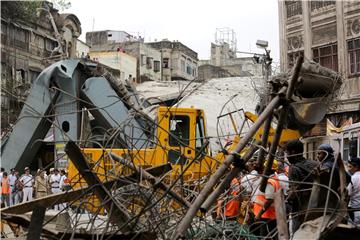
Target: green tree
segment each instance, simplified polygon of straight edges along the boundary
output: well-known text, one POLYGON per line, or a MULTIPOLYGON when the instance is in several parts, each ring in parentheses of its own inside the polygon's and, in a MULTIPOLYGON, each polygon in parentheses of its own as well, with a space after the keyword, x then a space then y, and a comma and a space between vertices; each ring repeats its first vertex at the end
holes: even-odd
POLYGON ((2 17, 16 21, 18 20, 23 21, 32 21, 36 19, 37 8, 41 7, 42 3, 42 1, 1 1, 1 13, 2 17))
MULTIPOLYGON (((42 1, 1 1, 1 14, 3 18, 5 18, 10 19, 14 21, 18 21, 31 22, 36 21, 37 17, 38 8, 40 8, 44 6, 44 1, 40 0, 42 1)), ((50 0, 49 3, 53 4, 54 8, 60 10, 64 10, 70 8, 71 4, 70 1, 64 0, 50 0)))

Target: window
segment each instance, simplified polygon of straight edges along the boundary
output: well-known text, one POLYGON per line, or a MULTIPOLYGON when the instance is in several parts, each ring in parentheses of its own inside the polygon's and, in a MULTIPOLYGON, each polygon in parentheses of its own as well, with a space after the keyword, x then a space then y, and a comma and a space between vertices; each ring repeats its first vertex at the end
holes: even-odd
POLYGON ((331 5, 335 5, 335 1, 327 1, 321 0, 323 1, 316 0, 318 1, 311 1, 311 11, 315 11, 313 10, 318 9, 331 5))
MULTIPOLYGON (((196 124, 196 144, 195 146, 196 150, 196 154, 198 154, 198 153, 203 146, 204 144, 205 135, 204 120, 202 117, 197 117, 196 124)), ((205 154, 205 149, 204 152, 203 154, 205 154)))
POLYGON ((295 64, 297 60, 298 57, 300 56, 304 56, 304 51, 300 51, 296 52, 288 53, 288 68, 292 68, 295 64))
POLYGON ((163 68, 169 68, 169 58, 163 58, 163 68))
POLYGON ((189 75, 192 75, 192 69, 190 65, 187 65, 186 69, 186 73, 189 75))
POLYGON ((181 60, 181 71, 184 72, 185 72, 185 61, 183 60, 181 60))
POLYGON ((346 162, 348 162, 349 158, 350 148, 349 144, 349 140, 348 138, 344 138, 343 141, 343 160, 346 162))
POLYGON ((349 71, 350 75, 353 75, 360 74, 360 38, 355 38, 357 39, 352 39, 348 41, 347 42, 348 57, 349 63, 349 71))
POLYGON ((15 36, 15 46, 24 50, 28 50, 28 44, 29 46, 28 37, 28 33, 24 30, 19 28, 15 28, 15 32, 14 30, 15 36))
POLYGON ((188 116, 172 116, 169 123, 169 136, 170 134, 169 141, 169 145, 172 146, 188 146, 189 144, 189 124, 190 120, 188 116))
POLYGON ((152 59, 154 58, 148 57, 146 59, 146 63, 147 69, 152 69, 152 59))
POLYGON ((154 61, 154 72, 159 72, 160 70, 160 61, 154 61))
POLYGON ((21 69, 17 69, 19 70, 16 70, 16 85, 20 86, 21 85, 25 83, 25 70, 21 69))
POLYGON ((55 47, 55 42, 53 42, 53 41, 49 39, 45 39, 45 49, 48 51, 52 51, 55 47))
POLYGON ((300 15, 302 14, 302 10, 301 1, 285 1, 286 7, 287 18, 289 18, 296 15, 300 15))
POLYGON ((337 44, 331 44, 333 45, 322 46, 317 48, 313 48, 313 60, 321 65, 321 66, 326 67, 335 71, 338 71, 338 65, 337 48, 337 44))
POLYGON ((143 54, 141 54, 141 60, 140 58, 141 63, 141 67, 142 66, 146 64, 146 56, 143 54))
POLYGON ((7 25, 6 25, 2 23, 1 24, 1 30, 0 28, 1 34, 1 42, 2 44, 6 44, 7 29, 7 25))

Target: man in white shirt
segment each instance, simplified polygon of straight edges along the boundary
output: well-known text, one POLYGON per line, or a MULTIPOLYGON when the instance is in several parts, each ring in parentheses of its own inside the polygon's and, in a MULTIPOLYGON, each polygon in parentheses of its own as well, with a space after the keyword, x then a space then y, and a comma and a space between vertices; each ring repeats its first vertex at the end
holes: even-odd
MULTIPOLYGON (((60 173, 59 175, 59 171, 56 167, 54 170, 54 174, 50 175, 50 183, 51 191, 53 194, 61 192, 60 186, 61 178, 60 173)), ((54 209, 57 210, 61 210, 61 206, 59 205, 54 205, 54 209)))
POLYGON ((31 174, 30 175, 30 170, 27 166, 24 170, 25 170, 25 174, 20 178, 20 182, 22 183, 23 191, 23 203, 27 201, 32 201, 33 188, 33 184, 34 180, 31 174))
POLYGON ((15 203, 14 199, 15 191, 14 193, 15 189, 15 186, 17 178, 16 174, 15 173, 15 169, 13 168, 12 167, 11 172, 9 175, 10 194, 10 206, 14 205, 15 203))
POLYGON ((255 158, 253 159, 252 159, 247 163, 247 167, 250 172, 250 173, 246 175, 241 178, 241 187, 244 191, 244 197, 250 197, 252 203, 255 199, 255 193, 257 189, 259 186, 261 178, 260 178, 257 169, 258 171, 257 159, 255 158))
POLYGON ((350 211, 353 209, 359 209, 360 207, 360 158, 354 157, 348 161, 348 169, 351 174, 352 174, 351 179, 351 183, 349 183, 348 187, 347 187, 350 198, 348 209, 349 209, 349 214, 350 218, 349 222, 355 224, 360 224, 360 211, 350 211))

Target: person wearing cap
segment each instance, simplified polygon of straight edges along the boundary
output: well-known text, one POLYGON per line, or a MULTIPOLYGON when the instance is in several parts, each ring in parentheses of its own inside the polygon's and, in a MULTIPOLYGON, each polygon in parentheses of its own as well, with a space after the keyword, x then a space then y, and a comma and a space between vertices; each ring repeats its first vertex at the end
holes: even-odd
POLYGON ((294 233, 300 226, 303 222, 306 214, 296 214, 300 211, 303 211, 307 209, 308 203, 310 197, 311 191, 311 185, 305 183, 312 183, 317 173, 317 169, 319 165, 319 162, 312 160, 305 159, 303 156, 304 148, 303 143, 299 140, 293 140, 288 142, 285 146, 285 155, 287 159, 290 164, 288 176, 289 180, 288 202, 291 209, 292 217, 292 229, 290 229, 290 232, 294 233), (300 184, 297 182, 304 182, 304 184, 300 184))
POLYGON ((20 178, 20 181, 22 185, 23 191, 23 199, 22 201, 23 203, 27 201, 32 201, 33 197, 32 198, 33 190, 33 181, 34 183, 33 177, 30 173, 30 169, 27 167, 24 169, 25 171, 24 175, 20 178))
POLYGON ((349 222, 355 224, 360 224, 360 211, 352 211, 352 209, 360 209, 360 158, 356 157, 352 157, 348 162, 348 169, 351 174, 351 184, 350 182, 347 188, 350 199, 348 209, 350 210, 349 213, 350 218, 349 222))
MULTIPOLYGON (((253 207, 253 211, 255 216, 255 220, 257 223, 257 225, 260 224, 260 236, 265 237, 276 228, 276 215, 274 203, 274 199, 275 193, 277 193, 281 188, 279 180, 275 173, 278 168, 278 162, 274 159, 271 168, 270 173, 265 190, 265 192, 261 192, 260 189, 257 190, 255 195, 256 195, 253 207)), ((265 165, 269 163, 265 162, 265 165)))
POLYGON ((16 174, 15 173, 15 169, 13 168, 12 167, 11 172, 9 175, 10 194, 9 199, 10 197, 10 206, 14 205, 15 203, 15 186, 17 178, 16 174))
MULTIPOLYGON (((330 173, 334 165, 335 170, 333 179, 339 179, 339 168, 335 160, 334 155, 334 151, 330 144, 322 144, 318 147, 317 156, 317 160, 321 163, 320 168, 321 171, 326 171, 330 173)), ((347 184, 351 182, 351 177, 346 171, 346 180, 347 184)))
POLYGON ((321 170, 325 170, 332 171, 330 170, 334 167, 333 166, 337 169, 338 169, 338 167, 336 163, 333 162, 335 162, 334 155, 334 151, 330 144, 320 144, 317 150, 317 159, 320 163, 320 168, 321 170))
MULTIPOLYGON (((51 192, 54 194, 61 192, 60 185, 61 177, 57 168, 54 169, 54 175, 53 173, 50 177, 50 182, 51 192)), ((55 205, 54 208, 56 210, 60 210, 61 206, 59 205, 55 205)))
POLYGON ((48 181, 45 175, 45 171, 40 169, 39 168, 38 173, 35 179, 35 192, 36 198, 46 197, 49 190, 49 188, 48 181))

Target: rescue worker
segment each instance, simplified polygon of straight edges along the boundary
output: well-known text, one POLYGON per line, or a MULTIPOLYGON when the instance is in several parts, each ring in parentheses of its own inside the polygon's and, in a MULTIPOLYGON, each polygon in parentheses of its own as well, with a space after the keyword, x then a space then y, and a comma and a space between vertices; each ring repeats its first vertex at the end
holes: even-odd
POLYGON ((11 189, 10 187, 9 178, 7 172, 3 172, 3 175, 1 181, 1 200, 3 204, 5 204, 6 207, 9 207, 10 205, 10 193, 11 189))
MULTIPOLYGON (((265 192, 261 192, 259 188, 257 191, 253 207, 253 211, 255 216, 255 220, 260 226, 260 236, 265 237, 269 237, 269 234, 273 232, 274 229, 276 229, 276 216, 274 204, 274 197, 275 193, 281 189, 280 182, 275 173, 278 168, 278 161, 274 160, 271 168, 271 172, 268 179, 266 188, 265 192)), ((267 162, 264 163, 267 164, 267 162)))
POLYGON ((48 181, 45 175, 45 171, 39 169, 38 171, 38 175, 36 176, 35 183, 35 194, 36 198, 39 198, 47 196, 49 189, 48 181))
POLYGON ((260 182, 259 171, 260 170, 257 163, 257 157, 250 159, 246 165, 247 168, 249 172, 249 174, 244 175, 241 179, 241 186, 243 190, 244 188, 244 193, 249 196, 251 196, 252 200, 256 199, 255 198, 255 193, 257 189, 260 182))
POLYGON ((226 221, 237 221, 240 213, 240 201, 241 203, 240 194, 240 183, 238 179, 234 178, 231 182, 229 190, 227 195, 225 195, 223 199, 218 202, 217 216, 218 220, 222 218, 222 211, 224 216, 226 221))
POLYGON ((349 207, 348 206, 349 211, 349 215, 350 219, 349 222, 355 224, 360 224, 360 210, 359 212, 360 206, 360 158, 354 157, 348 161, 348 167, 349 171, 352 175, 351 176, 351 181, 347 187, 349 196, 350 196, 349 207), (359 211, 355 211, 351 209, 356 209, 359 211))
POLYGON ((253 203, 255 199, 255 194, 259 186, 261 179, 259 172, 261 169, 257 161, 257 154, 255 153, 251 159, 246 163, 246 167, 249 172, 248 174, 244 175, 241 179, 241 188, 242 196, 243 200, 240 209, 240 213, 244 215, 244 219, 243 223, 249 223, 254 221, 253 207, 253 203))
POLYGON ((10 206, 14 205, 15 203, 15 186, 17 179, 17 177, 16 172, 14 168, 13 169, 12 167, 11 172, 9 176, 10 192, 10 206))
POLYGON ((315 177, 317 169, 319 163, 312 160, 308 160, 303 157, 304 148, 303 143, 299 140, 292 140, 286 144, 285 149, 286 158, 290 164, 288 177, 290 182, 289 183, 289 187, 288 198, 289 206, 293 215, 292 218, 292 228, 290 232, 295 233, 300 226, 304 220, 305 214, 296 214, 297 212, 306 210, 307 208, 311 192, 311 185, 307 184, 299 184, 291 181, 308 183, 312 183, 315 177))
MULTIPOLYGON (((320 163, 320 169, 323 170, 331 170, 334 164, 334 151, 332 147, 328 144, 323 144, 319 145, 317 153, 317 159, 320 163)), ((336 163, 335 166, 338 170, 338 167, 336 163)))
MULTIPOLYGON (((61 177, 57 168, 54 169, 54 175, 53 173, 50 177, 50 180, 51 192, 54 194, 61 192, 60 187, 60 183, 61 177)), ((54 205, 54 209, 57 210, 62 210, 60 205, 54 205)))
POLYGON ((30 173, 30 171, 29 167, 27 167, 23 170, 25 170, 25 174, 20 178, 20 182, 21 182, 23 190, 23 199, 22 201, 23 203, 27 201, 32 201, 33 197, 33 181, 34 183, 33 177, 30 173))

